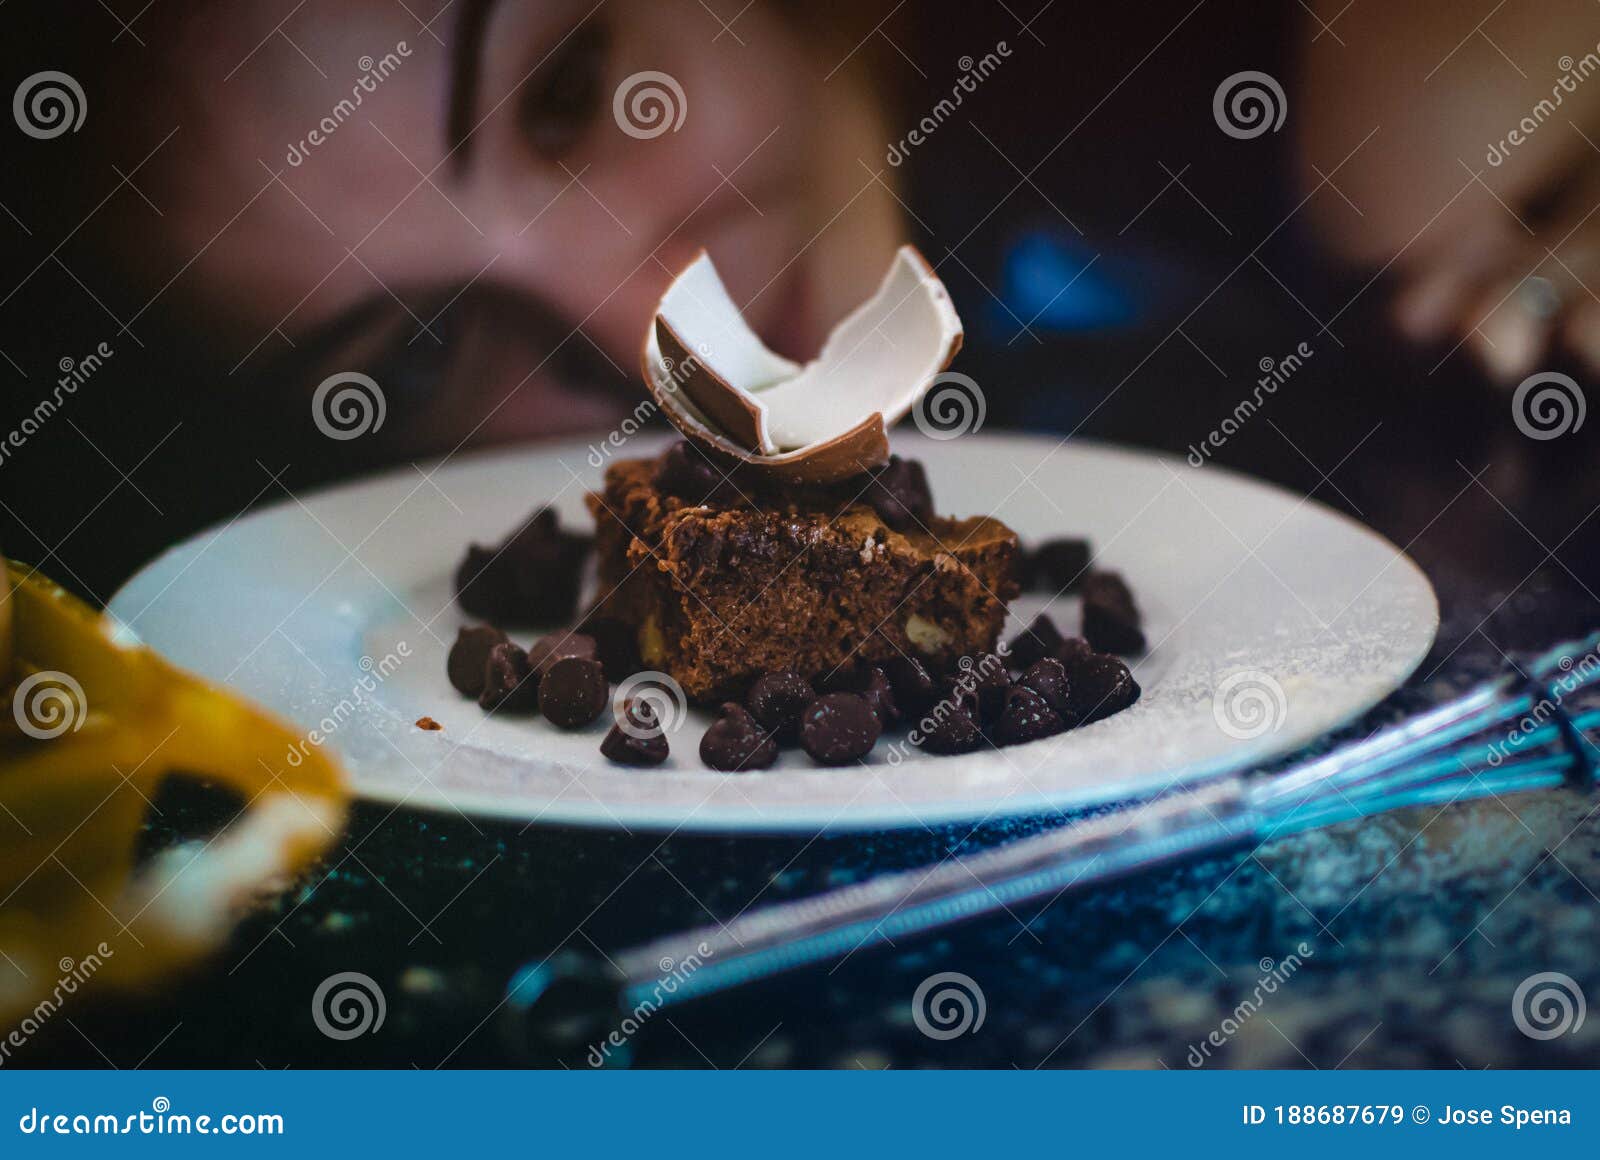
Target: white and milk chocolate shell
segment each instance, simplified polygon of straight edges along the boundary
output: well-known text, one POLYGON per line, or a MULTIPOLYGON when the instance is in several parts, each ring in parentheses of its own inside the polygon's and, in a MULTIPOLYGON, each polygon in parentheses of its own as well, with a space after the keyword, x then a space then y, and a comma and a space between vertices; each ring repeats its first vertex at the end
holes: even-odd
POLYGON ((833 328, 817 358, 802 366, 771 352, 745 322, 704 251, 675 279, 664 294, 646 338, 642 361, 645 381, 654 398, 683 434, 720 461, 741 464, 774 480, 819 483, 836 481, 882 465, 888 458, 887 428, 908 412, 959 350, 963 330, 945 288, 916 249, 903 245, 874 295, 833 328))

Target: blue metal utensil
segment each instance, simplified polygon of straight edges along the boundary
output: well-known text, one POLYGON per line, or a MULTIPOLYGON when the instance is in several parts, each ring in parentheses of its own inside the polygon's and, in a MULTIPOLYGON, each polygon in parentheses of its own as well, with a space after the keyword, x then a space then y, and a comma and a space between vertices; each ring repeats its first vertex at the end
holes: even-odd
POLYGON ((631 1033, 657 1009, 1040 898, 1051 898, 1193 856, 1255 846, 1281 836, 1409 806, 1434 805, 1564 786, 1588 789, 1600 755, 1600 709, 1578 706, 1579 694, 1600 681, 1600 633, 1561 645, 1444 705, 1273 776, 1235 775, 1194 788, 1175 790, 1117 812, 1100 814, 993 848, 743 914, 728 923, 677 933, 598 961, 568 951, 524 968, 510 981, 505 1002, 518 1046, 540 1061, 569 1060, 595 1066, 625 1063, 631 1033))

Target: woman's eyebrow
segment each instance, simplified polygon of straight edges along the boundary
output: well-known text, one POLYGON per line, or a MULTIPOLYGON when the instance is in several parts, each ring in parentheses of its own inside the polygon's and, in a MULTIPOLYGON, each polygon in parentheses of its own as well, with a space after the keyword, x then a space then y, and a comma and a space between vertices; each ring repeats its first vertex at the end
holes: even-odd
POLYGON ((450 89, 446 122, 446 149, 453 169, 458 175, 466 169, 470 155, 469 143, 475 127, 473 120, 476 94, 479 86, 485 31, 496 0, 464 0, 458 18, 453 48, 450 89))

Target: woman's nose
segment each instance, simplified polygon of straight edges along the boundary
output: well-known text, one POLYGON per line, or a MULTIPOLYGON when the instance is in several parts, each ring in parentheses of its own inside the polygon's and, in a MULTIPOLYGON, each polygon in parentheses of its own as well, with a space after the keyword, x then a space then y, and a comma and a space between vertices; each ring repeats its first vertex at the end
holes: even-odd
POLYGON ((732 270, 730 278, 736 297, 755 295, 783 261, 769 229, 777 222, 751 207, 723 177, 728 168, 686 149, 640 150, 606 165, 557 163, 561 182, 517 202, 523 220, 504 214, 500 224, 502 257, 495 263, 495 276, 538 298, 575 330, 579 328, 628 374, 634 373, 646 325, 668 281, 705 247, 732 270))
POLYGON ((799 191, 784 190, 784 148, 794 156, 801 140, 782 140, 783 87, 759 73, 732 78, 711 67, 698 40, 689 52, 669 25, 648 38, 594 31, 540 71, 541 85, 518 96, 517 135, 523 157, 509 157, 492 168, 483 195, 493 202, 506 251, 494 275, 514 282, 587 336, 630 375, 635 371, 646 324, 666 283, 703 247, 712 251, 739 301, 756 297, 803 243, 796 225, 799 191), (740 88, 740 101, 721 100, 730 84, 740 88))

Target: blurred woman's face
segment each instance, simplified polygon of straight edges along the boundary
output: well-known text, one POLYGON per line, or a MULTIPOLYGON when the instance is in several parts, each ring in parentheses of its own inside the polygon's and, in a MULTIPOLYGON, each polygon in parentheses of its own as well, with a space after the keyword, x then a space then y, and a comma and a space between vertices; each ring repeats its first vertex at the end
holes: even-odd
POLYGON ((874 174, 884 138, 849 48, 806 44, 788 17, 765 4, 722 4, 729 28, 695 0, 457 0, 429 5, 367 0, 297 7, 277 0, 231 0, 141 31, 176 46, 152 100, 133 114, 146 149, 177 127, 133 179, 152 205, 130 197, 113 227, 128 264, 168 308, 222 353, 221 374, 268 383, 288 407, 303 407, 318 382, 337 371, 361 371, 375 377, 389 402, 384 434, 397 452, 447 451, 463 443, 603 426, 632 405, 639 347, 653 303, 671 274, 705 246, 755 327, 785 354, 810 355, 830 323, 870 291, 900 238, 895 198, 874 174), (668 109, 637 93, 644 72, 666 74, 668 109), (657 135, 652 113, 682 123, 657 135))

